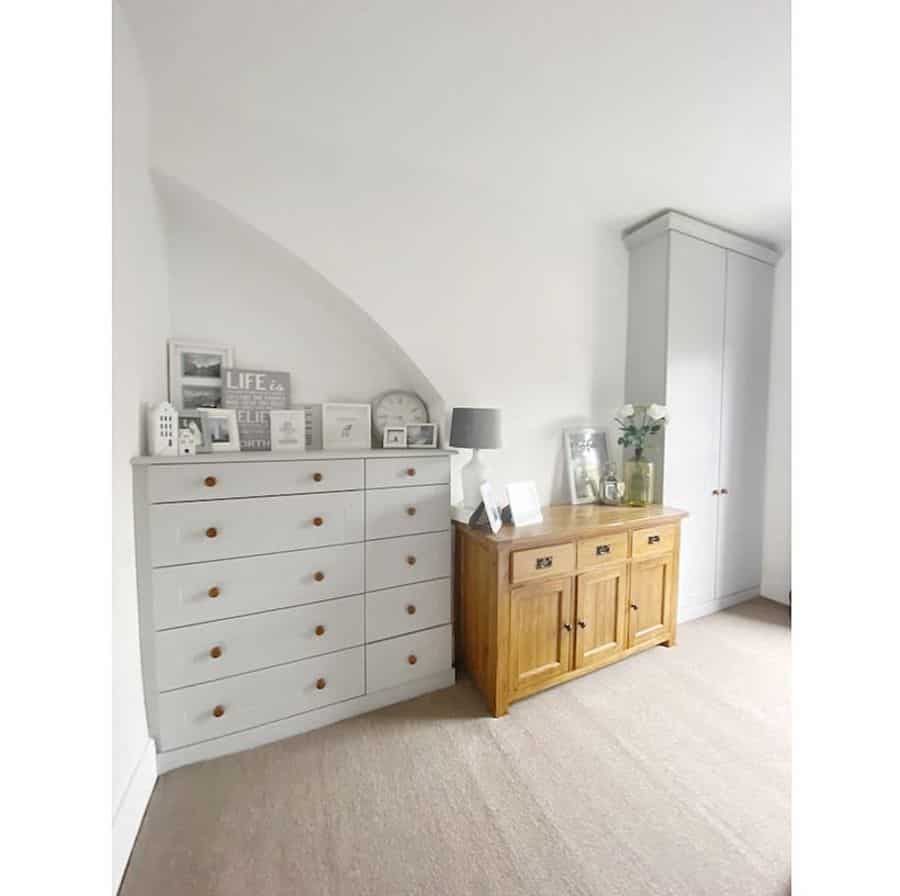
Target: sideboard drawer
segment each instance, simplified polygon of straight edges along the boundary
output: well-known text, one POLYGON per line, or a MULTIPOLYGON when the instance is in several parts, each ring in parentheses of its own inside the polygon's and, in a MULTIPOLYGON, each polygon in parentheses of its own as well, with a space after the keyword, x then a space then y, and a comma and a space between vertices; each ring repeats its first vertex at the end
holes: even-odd
POLYGON ((336 651, 363 644, 365 640, 364 596, 351 597, 160 632, 156 636, 158 688, 165 691, 336 651))
POLYGON ((366 539, 375 539, 437 531, 450 528, 450 489, 445 484, 419 487, 384 489, 366 492, 366 539))
POLYGON ((451 588, 449 579, 438 579, 371 593, 366 596, 366 636, 369 643, 419 630, 451 623, 451 588))
POLYGON ((300 549, 359 541, 363 539, 363 492, 336 492, 318 495, 298 495, 173 504, 159 504, 149 507, 150 523, 151 561, 154 567, 300 549))
POLYGON ((370 459, 366 460, 366 487, 371 489, 418 485, 445 484, 450 483, 450 462, 448 457, 407 457, 370 459))
POLYGON ((653 528, 639 529, 632 532, 632 557, 637 558, 650 555, 668 552, 674 550, 677 533, 677 526, 662 526, 653 528))
POLYGON ((343 460, 261 461, 239 461, 162 465, 150 467, 148 474, 148 500, 152 503, 338 491, 363 489, 364 485, 363 459, 343 460))
POLYGON ((451 626, 445 626, 368 645, 366 649, 366 671, 367 689, 369 693, 397 686, 447 670, 452 667, 452 639, 451 626))
POLYGON ((433 579, 450 577, 450 531, 373 541, 366 544, 366 582, 367 592, 433 579))
POLYGON ((510 577, 512 582, 519 582, 550 575, 561 575, 575 571, 576 558, 575 547, 572 543, 566 543, 526 550, 513 552, 511 556, 510 577))
POLYGON ((365 647, 351 649, 161 694, 159 698, 160 750, 167 750, 247 729, 361 695, 365 692, 365 647))
POLYGON ((154 613, 154 625, 157 630, 213 621, 219 619, 315 602, 364 592, 364 547, 362 543, 155 569, 152 573, 154 613))
POLYGON ((628 533, 622 532, 579 540, 577 544, 577 565, 579 570, 590 568, 610 562, 620 562, 627 559, 628 545, 628 533))

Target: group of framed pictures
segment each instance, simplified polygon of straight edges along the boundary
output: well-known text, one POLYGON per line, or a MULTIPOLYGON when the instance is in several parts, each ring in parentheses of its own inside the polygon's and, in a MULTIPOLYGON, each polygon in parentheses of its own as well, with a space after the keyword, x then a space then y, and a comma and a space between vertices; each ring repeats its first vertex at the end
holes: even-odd
POLYGON ((388 426, 384 428, 383 448, 437 448, 437 424, 429 423, 420 423, 402 426, 388 426))

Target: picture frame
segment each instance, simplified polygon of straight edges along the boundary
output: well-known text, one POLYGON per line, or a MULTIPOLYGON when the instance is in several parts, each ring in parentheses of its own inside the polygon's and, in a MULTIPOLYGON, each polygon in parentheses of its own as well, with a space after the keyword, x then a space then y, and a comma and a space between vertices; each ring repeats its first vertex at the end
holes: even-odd
POLYGON ((510 483, 506 485, 513 525, 517 527, 531 525, 542 522, 543 518, 537 489, 534 481, 524 481, 520 482, 510 483))
POLYGON ((322 403, 322 430, 324 450, 371 450, 371 404, 332 403, 322 403))
POLYGON ((190 411, 205 407, 219 408, 222 402, 223 369, 234 367, 234 349, 229 346, 173 338, 168 340, 168 389, 169 401, 180 411, 190 411))
POLYGON ((487 517, 493 534, 497 534, 502 527, 502 520, 499 508, 495 499, 492 486, 489 482, 483 482, 480 486, 480 492, 487 517))
POLYGON ((208 451, 203 432, 202 414, 197 411, 183 411, 179 413, 179 419, 178 423, 179 431, 184 430, 190 431, 194 437, 195 453, 204 453, 208 451))
POLYGON ((240 451, 240 438, 236 411, 232 409, 212 408, 201 408, 200 412, 203 425, 204 447, 207 452, 218 453, 240 451))
POLYGON ((405 426, 387 426, 384 428, 383 445, 384 448, 407 448, 407 435, 405 426))
POLYGON ((587 426, 567 428, 564 432, 564 438, 570 499, 570 503, 574 505, 599 502, 602 494, 602 478, 609 461, 606 430, 588 424, 587 426))
POLYGON ((275 452, 284 451, 301 452, 306 450, 306 411, 302 409, 272 409, 269 413, 271 451, 275 452))
POLYGON ((411 448, 437 448, 437 423, 420 423, 418 424, 410 424, 405 426, 406 434, 406 447, 411 448))

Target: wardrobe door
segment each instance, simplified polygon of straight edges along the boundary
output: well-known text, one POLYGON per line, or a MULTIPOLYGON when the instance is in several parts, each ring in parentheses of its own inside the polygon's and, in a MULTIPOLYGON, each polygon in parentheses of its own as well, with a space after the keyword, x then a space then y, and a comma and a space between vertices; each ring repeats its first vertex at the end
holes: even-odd
POLYGON ((758 592, 761 579, 764 481, 769 371, 769 356, 773 270, 771 265, 728 250, 727 254, 725 327, 719 489, 719 532, 717 556, 717 597, 725 597, 747 591, 758 592))
POLYGON ((683 522, 679 579, 679 607, 686 608, 714 600, 718 498, 712 494, 718 485, 719 449, 725 301, 726 250, 673 231, 670 235, 667 380, 666 403, 673 417, 665 432, 664 503, 690 512, 683 522))

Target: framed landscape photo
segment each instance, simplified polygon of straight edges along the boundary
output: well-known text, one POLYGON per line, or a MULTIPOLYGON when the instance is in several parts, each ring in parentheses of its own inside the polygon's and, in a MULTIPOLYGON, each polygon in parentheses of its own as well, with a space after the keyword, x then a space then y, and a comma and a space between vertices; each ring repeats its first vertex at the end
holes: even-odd
POLYGON ((236 414, 235 410, 216 408, 204 408, 200 410, 203 428, 204 444, 205 450, 213 453, 240 451, 240 438, 236 414))
POLYGON ((367 404, 322 403, 322 412, 323 450, 371 450, 371 406, 367 404))
POLYGON ((269 411, 271 432, 271 448, 272 452, 283 451, 306 451, 306 412, 302 409, 286 409, 269 411))
POLYGON ((601 496, 601 482, 604 470, 608 463, 606 431, 592 426, 566 429, 564 435, 571 504, 598 503, 601 496))
POLYGON ((437 448, 437 424, 431 423, 422 423, 420 424, 413 424, 405 426, 406 432, 406 439, 407 447, 412 448, 437 448))
POLYGON ((169 401, 180 411, 189 411, 201 408, 217 408, 222 406, 223 371, 233 366, 233 347, 176 339, 170 339, 168 343, 169 385, 169 401))

